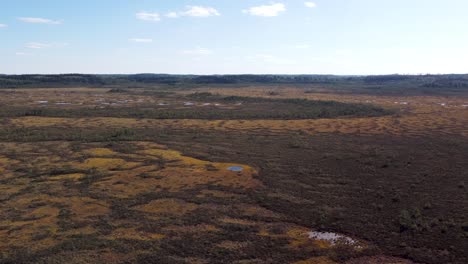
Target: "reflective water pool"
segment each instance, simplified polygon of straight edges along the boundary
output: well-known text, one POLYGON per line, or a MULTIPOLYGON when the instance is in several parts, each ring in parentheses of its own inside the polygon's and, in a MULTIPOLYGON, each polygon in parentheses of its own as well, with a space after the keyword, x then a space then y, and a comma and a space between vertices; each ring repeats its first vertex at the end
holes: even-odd
POLYGON ((233 166, 226 168, 230 171, 239 172, 243 171, 243 167, 237 166, 233 166))

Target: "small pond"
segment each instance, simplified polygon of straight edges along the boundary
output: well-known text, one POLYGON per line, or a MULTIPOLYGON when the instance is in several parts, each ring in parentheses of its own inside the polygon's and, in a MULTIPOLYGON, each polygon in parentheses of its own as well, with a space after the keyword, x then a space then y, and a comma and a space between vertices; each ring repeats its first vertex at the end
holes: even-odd
POLYGON ((232 166, 227 168, 229 171, 240 172, 244 170, 243 167, 237 166, 232 166))

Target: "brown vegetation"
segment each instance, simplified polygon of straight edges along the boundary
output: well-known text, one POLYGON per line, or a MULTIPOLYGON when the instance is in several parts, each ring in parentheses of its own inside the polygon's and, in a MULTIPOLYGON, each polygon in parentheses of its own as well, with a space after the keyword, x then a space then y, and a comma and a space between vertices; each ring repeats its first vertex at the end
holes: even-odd
MULTIPOLYGON (((232 89, 207 88, 195 91, 226 95, 284 98, 300 98, 357 103, 371 103, 396 110, 397 114, 375 117, 341 117, 325 119, 285 120, 242 119, 232 120, 168 119, 101 117, 3 117, 0 121, 0 234, 0 263, 349 263, 411 263, 407 260, 387 256, 402 257, 424 263, 466 263, 466 187, 468 144, 468 108, 464 107, 467 97, 399 97, 325 93, 295 88, 248 87, 232 89), (308 233, 313 230, 339 232, 359 241, 358 245, 336 244, 309 238, 308 233), (228 171, 230 166, 242 166, 242 172, 228 171)), ((195 90, 163 97, 143 91, 111 93, 106 89, 42 89, 2 90, 0 108, 31 106, 55 109, 86 109, 110 102, 106 112, 122 107, 159 107, 161 101, 181 102, 195 90), (48 100, 47 106, 37 102, 48 100)))

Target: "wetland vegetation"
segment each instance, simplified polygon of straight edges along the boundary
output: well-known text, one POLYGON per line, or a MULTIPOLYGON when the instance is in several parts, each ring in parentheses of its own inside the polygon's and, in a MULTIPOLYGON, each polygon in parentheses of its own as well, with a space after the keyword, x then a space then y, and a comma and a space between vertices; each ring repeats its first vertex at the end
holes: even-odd
POLYGON ((71 75, 52 76, 0 76, 0 236, 0 263, 390 263, 466 263, 468 259, 467 203, 468 107, 468 93, 463 76, 391 76, 369 77, 293 76, 173 76, 166 75, 106 76, 71 75))

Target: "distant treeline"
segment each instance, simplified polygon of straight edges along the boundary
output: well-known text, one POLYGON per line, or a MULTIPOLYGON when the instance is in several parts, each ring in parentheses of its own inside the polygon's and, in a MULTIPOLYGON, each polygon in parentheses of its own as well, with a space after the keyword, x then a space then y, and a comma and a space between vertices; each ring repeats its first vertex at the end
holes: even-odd
POLYGON ((93 87, 112 86, 140 86, 145 87, 148 85, 176 85, 221 84, 242 84, 255 83, 259 84, 294 83, 325 83, 334 82, 362 77, 347 77, 327 75, 178 75, 156 74, 115 75, 98 75, 76 74, 62 74, 60 75, 0 75, 0 88, 42 87, 48 87, 63 86, 67 87, 74 86, 89 86, 93 87))
POLYGON ((402 92, 407 93, 455 93, 468 90, 468 74, 464 75, 392 75, 370 76, 347 76, 325 75, 179 75, 157 74, 111 75, 67 74, 59 75, 0 75, 0 88, 34 88, 57 87, 94 87, 117 88, 192 88, 202 86, 221 86, 266 85, 291 85, 330 88, 341 91, 372 93, 393 93, 398 94, 402 92))

